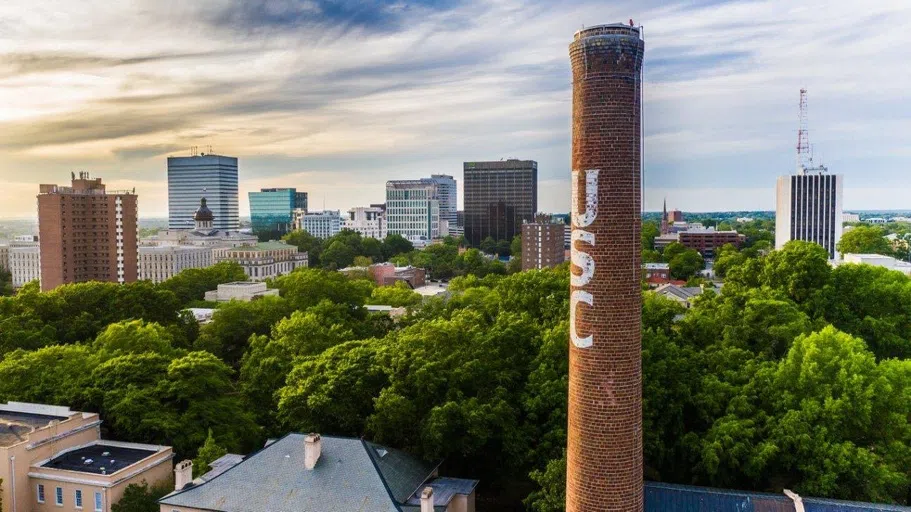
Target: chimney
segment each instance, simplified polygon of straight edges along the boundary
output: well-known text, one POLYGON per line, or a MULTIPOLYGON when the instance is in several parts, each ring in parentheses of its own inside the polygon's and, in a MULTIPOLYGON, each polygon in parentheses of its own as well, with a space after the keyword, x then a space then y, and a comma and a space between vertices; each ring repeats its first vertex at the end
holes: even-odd
POLYGON ((430 487, 425 487, 421 494, 421 508, 421 512, 434 512, 434 508, 433 489, 430 487))
POLYGON ((174 470, 175 476, 175 490, 178 491, 192 481, 192 474, 193 462, 190 460, 184 460, 176 465, 174 470))
POLYGON ((321 454, 321 436, 316 433, 310 433, 304 438, 305 450, 305 468, 308 470, 313 470, 321 454))

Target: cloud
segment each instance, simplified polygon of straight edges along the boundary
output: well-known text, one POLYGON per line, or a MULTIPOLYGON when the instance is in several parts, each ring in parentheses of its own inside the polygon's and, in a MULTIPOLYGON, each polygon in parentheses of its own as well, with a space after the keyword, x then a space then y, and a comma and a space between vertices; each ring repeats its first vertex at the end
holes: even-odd
MULTIPOLYGON (((911 68, 905 65, 906 32, 911 28, 911 4, 891 0, 863 6, 846 0, 811 0, 797 4, 786 0, 642 2, 479 0, 438 1, 214 0, 181 3, 135 0, 119 2, 47 0, 34 5, 23 0, 6 0, 0 8, 0 177, 21 181, 22 168, 44 181, 61 181, 74 168, 92 170, 107 181, 132 180, 154 200, 141 200, 142 214, 162 214, 164 155, 203 145, 241 158, 242 188, 287 182, 341 210, 382 199, 384 180, 440 173, 460 175, 461 161, 516 157, 538 159, 542 209, 567 210, 571 116, 570 72, 566 45, 580 26, 632 18, 644 24, 647 48, 645 69, 646 203, 654 202, 656 190, 711 211, 738 202, 772 208, 775 177, 793 169, 797 92, 802 85, 810 89, 811 144, 846 180, 846 207, 875 207, 871 194, 848 194, 868 179, 896 192, 905 181, 911 68)), ((21 203, 23 214, 33 214, 33 200, 21 203)))

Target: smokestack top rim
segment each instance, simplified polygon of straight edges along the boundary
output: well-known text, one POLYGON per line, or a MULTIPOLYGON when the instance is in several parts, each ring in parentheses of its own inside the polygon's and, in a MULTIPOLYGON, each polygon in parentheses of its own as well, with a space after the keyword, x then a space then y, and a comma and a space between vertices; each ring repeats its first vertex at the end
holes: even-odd
POLYGON ((575 32, 573 38, 573 42, 578 41, 588 37, 609 35, 628 36, 634 36, 639 38, 641 33, 640 26, 633 26, 623 23, 613 23, 609 24, 603 24, 586 27, 575 32))

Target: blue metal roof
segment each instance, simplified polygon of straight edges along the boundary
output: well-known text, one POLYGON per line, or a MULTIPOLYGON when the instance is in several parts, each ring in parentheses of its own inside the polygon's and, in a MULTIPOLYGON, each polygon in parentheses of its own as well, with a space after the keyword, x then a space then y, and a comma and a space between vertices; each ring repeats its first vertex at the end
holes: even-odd
MULTIPOLYGON (((652 482, 645 482, 645 512, 795 512, 795 507, 791 499, 781 494, 761 493, 652 482)), ((805 512, 911 512, 911 507, 883 504, 865 503, 802 497, 805 512)))

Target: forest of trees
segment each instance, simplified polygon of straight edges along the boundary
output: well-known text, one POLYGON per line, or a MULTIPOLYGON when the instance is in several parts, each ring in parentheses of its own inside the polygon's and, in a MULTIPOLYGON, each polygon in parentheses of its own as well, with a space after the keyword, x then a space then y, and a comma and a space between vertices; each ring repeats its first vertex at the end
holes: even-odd
MULTIPOLYGON (((0 399, 58 404, 101 413, 108 438, 173 445, 178 457, 209 461, 224 451, 244 454, 261 447, 265 439, 293 431, 367 437, 429 459, 445 459, 442 474, 480 479, 479 510, 562 511, 566 425, 569 267, 509 274, 490 271, 491 260, 476 268, 456 248, 450 297, 422 300, 406 288, 376 288, 370 280, 350 278, 326 269, 302 268, 269 283, 281 296, 219 305, 211 323, 200 327, 182 310, 218 283, 242 279, 242 269, 229 263, 187 272, 161 284, 75 283, 42 294, 34 284, 0 300, 0 399), (409 314, 398 320, 366 312, 364 304, 386 302, 409 307, 409 314)), ((688 311, 652 293, 643 291, 644 444, 647 480, 773 491, 789 488, 806 495, 908 504, 911 476, 911 280, 902 274, 868 266, 828 266, 825 249, 794 241, 778 252, 727 250, 726 282, 720 293, 706 292, 688 311)))

